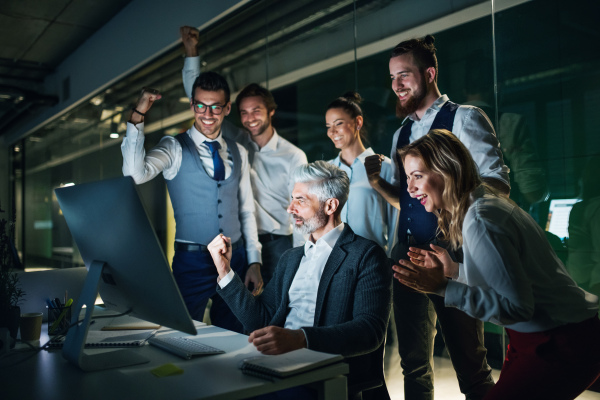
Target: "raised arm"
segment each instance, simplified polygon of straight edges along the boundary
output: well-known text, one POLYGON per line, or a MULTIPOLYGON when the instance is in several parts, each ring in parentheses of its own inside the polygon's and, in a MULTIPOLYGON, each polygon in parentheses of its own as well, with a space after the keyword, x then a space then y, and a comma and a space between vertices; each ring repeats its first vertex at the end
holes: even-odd
POLYGON ((199 41, 199 32, 196 28, 188 26, 181 26, 180 31, 181 38, 185 49, 186 57, 194 57, 198 56, 197 48, 199 41))
POLYGON ((195 28, 188 26, 182 26, 180 29, 180 33, 186 56, 184 62, 184 67, 182 71, 182 76, 184 89, 188 98, 192 98, 192 88, 195 80, 200 74, 200 58, 198 55, 199 31, 195 28))
POLYGON ((161 97, 157 90, 149 89, 144 89, 134 108, 132 109, 127 126, 126 136, 123 140, 121 147, 123 158, 123 167, 122 171, 125 176, 131 176, 138 185, 152 179, 163 171, 166 179, 171 179, 177 172, 179 165, 176 160, 180 158, 181 147, 177 143, 175 139, 171 137, 166 137, 161 140, 159 144, 147 153, 144 148, 145 137, 144 134, 144 119, 155 101, 161 97))
POLYGON ((157 89, 144 88, 137 102, 135 107, 131 110, 130 117, 128 121, 129 122, 135 125, 144 122, 144 118, 146 114, 150 109, 155 101, 160 99, 162 97, 157 89))

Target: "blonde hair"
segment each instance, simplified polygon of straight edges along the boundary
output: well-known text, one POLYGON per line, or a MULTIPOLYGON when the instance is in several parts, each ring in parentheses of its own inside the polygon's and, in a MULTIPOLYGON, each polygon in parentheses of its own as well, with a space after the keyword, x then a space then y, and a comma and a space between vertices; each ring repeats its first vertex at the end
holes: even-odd
POLYGON ((462 225, 470 204, 470 194, 478 187, 483 184, 477 166, 468 150, 461 141, 448 130, 440 129, 430 130, 427 135, 398 150, 403 163, 407 155, 420 158, 428 169, 442 176, 444 183, 442 198, 446 209, 434 212, 438 217, 438 228, 442 239, 448 241, 453 249, 459 248, 462 244, 462 225))

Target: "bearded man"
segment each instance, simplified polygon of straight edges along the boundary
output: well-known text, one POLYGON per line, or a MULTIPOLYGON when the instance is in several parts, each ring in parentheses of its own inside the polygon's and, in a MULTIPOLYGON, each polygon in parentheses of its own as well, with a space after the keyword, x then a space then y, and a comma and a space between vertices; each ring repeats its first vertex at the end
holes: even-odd
MULTIPOLYGON (((391 153, 392 165, 392 182, 387 182, 380 176, 382 156, 376 155, 365 158, 365 165, 371 186, 376 190, 392 205, 400 210, 398 226, 398 243, 391 253, 394 260, 406 259, 409 246, 430 250, 430 244, 445 245, 437 236, 437 215, 425 211, 426 198, 412 198, 407 191, 406 174, 396 151, 423 136, 433 129, 446 129, 452 132, 469 150, 485 182, 508 195, 510 189, 508 173, 492 124, 482 110, 472 106, 459 105, 450 101, 447 95, 441 95, 437 85, 438 65, 433 36, 429 35, 423 38, 407 40, 397 45, 391 53, 389 64, 392 89, 397 97, 396 114, 403 122, 403 126, 394 133, 391 153)), ((467 400, 482 399, 494 384, 486 357, 487 351, 483 343, 483 323, 454 308, 446 308, 442 297, 414 292, 394 280, 393 299, 399 351, 404 377, 405 400, 433 400, 434 394, 433 373, 433 347, 436 330, 436 318, 440 322, 442 333, 458 379, 460 388, 467 400)), ((451 254, 456 261, 461 261, 461 251, 451 254)))
MULTIPOLYGON (((341 222, 340 213, 348 197, 349 179, 345 172, 323 160, 297 167, 293 172, 294 187, 288 211, 292 216, 296 229, 309 235, 307 242, 284 253, 278 264, 273 277, 260 296, 253 297, 244 287, 242 280, 229 266, 231 254, 230 239, 223 235, 217 236, 208 247, 217 269, 219 277, 217 292, 229 306, 250 334, 249 339, 263 354, 279 354, 302 348, 343 355, 350 366, 348 382, 350 388, 360 387, 361 382, 379 380, 382 384, 377 398, 389 398, 383 377, 383 348, 391 301, 391 270, 389 261, 381 247, 372 241, 356 235, 348 225, 341 222)), ((281 398, 313 398, 317 395, 309 387, 294 388, 294 394, 281 394, 281 398)))

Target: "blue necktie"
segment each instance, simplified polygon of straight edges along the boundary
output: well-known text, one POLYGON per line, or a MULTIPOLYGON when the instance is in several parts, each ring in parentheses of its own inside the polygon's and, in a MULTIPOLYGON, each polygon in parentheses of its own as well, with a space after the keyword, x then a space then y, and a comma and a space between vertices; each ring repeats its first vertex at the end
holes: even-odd
POLYGON ((209 142, 208 141, 203 142, 209 147, 211 152, 214 166, 214 175, 213 179, 217 181, 221 181, 225 179, 225 169, 223 160, 219 153, 219 149, 221 148, 220 144, 216 141, 209 142))

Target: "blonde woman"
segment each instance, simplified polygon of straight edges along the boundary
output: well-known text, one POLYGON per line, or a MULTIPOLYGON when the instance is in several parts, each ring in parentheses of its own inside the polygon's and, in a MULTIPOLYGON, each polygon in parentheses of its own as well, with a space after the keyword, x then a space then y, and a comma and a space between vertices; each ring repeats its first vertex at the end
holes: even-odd
POLYGON ((483 183, 470 153, 456 137, 446 130, 432 130, 425 136, 400 150, 400 154, 408 180, 408 190, 411 196, 418 199, 427 211, 437 214, 440 233, 454 248, 463 247, 464 263, 454 263, 443 248, 432 245, 432 251, 410 248, 410 261, 402 260, 394 268, 394 277, 409 288, 444 296, 445 306, 458 308, 473 317, 505 327, 510 339, 509 349, 498 382, 484 399, 574 399, 600 376, 600 321, 598 317, 598 298, 577 287, 547 241, 543 232, 532 218, 511 201, 483 183))

